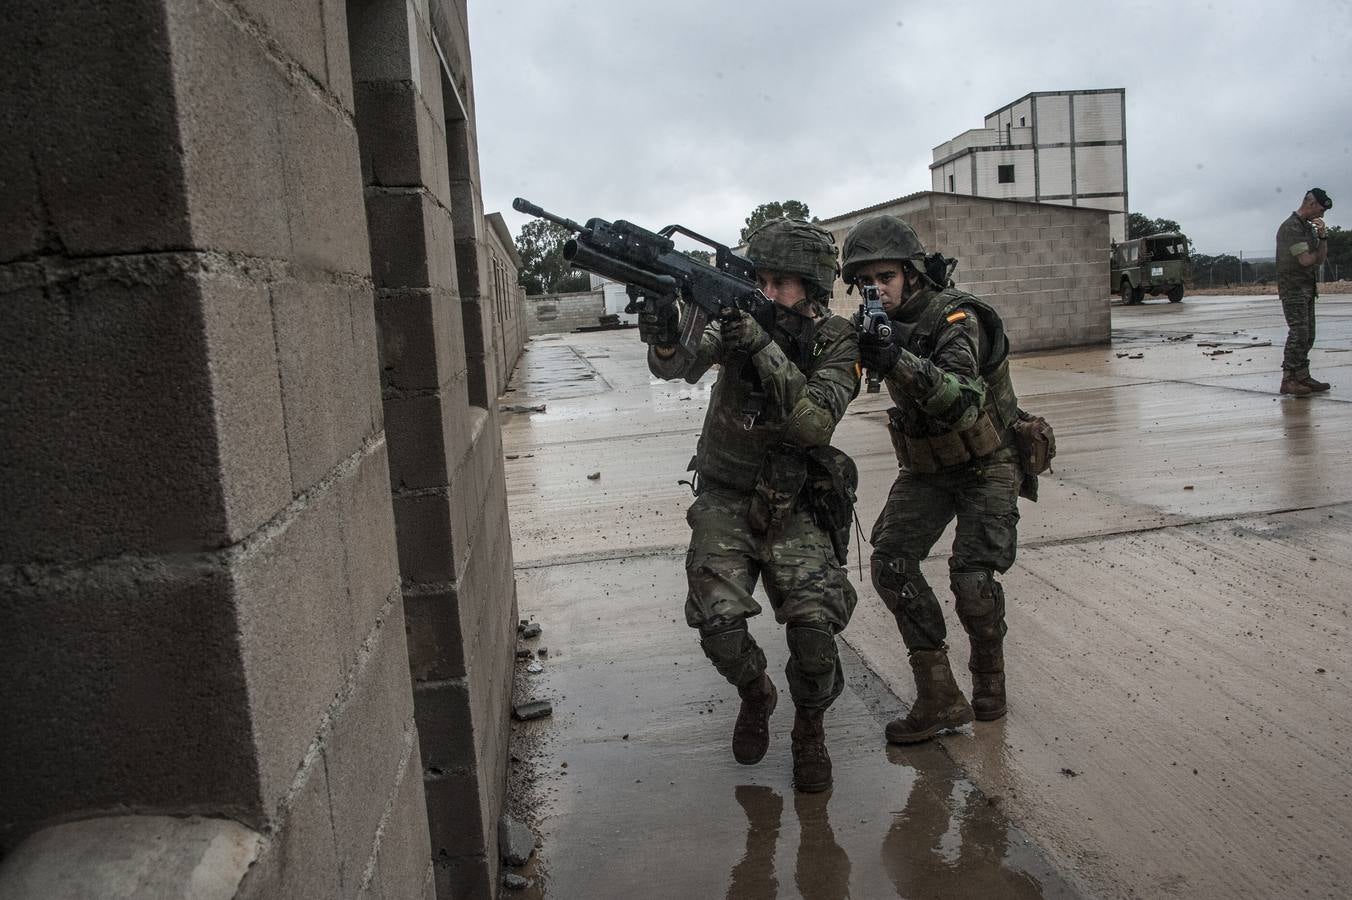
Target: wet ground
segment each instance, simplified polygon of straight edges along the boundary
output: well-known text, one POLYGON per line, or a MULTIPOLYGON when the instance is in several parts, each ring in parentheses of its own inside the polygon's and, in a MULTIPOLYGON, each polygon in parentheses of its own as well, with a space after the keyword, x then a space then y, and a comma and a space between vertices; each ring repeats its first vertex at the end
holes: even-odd
MULTIPOLYGON (((520 675, 518 699, 551 698, 553 717, 516 726, 515 804, 542 837, 527 897, 1343 897, 1352 892, 1352 670, 1347 601, 1352 559, 1352 297, 1321 298, 1313 369, 1335 389, 1315 399, 1277 395, 1284 326, 1274 297, 1209 297, 1114 308, 1114 345, 1018 357, 1012 369, 1023 406, 1054 422, 1059 452, 1038 504, 1022 504, 1021 555, 1007 575, 1010 715, 919 748, 886 747, 881 726, 913 701, 910 673, 892 620, 851 559, 860 604, 844 637, 848 689, 826 717, 836 783, 830 793, 806 797, 792 791, 788 739, 793 713, 785 691, 773 720, 771 752, 757 767, 737 766, 728 747, 737 698, 703 657, 681 614, 688 488, 682 485, 710 388, 651 379, 632 330, 532 340, 503 403, 546 407, 503 418, 520 610, 544 626, 542 672, 520 675)), ((861 466, 860 518, 871 523, 895 474, 880 396, 860 396, 836 436, 861 466)), ((780 629, 765 615, 751 622, 780 685, 786 656, 780 629)), ((933 584, 946 585, 944 539, 924 566, 933 584)), ((966 653, 959 645, 952 655, 964 685, 966 653)), ((950 635, 962 635, 948 603, 950 635)))

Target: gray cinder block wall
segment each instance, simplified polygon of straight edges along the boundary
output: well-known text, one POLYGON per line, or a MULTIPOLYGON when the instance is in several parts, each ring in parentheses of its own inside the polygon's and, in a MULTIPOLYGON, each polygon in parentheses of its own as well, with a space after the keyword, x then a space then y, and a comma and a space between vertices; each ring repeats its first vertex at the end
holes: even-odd
POLYGON ((600 288, 588 291, 554 294, 529 295, 524 298, 528 336, 572 332, 578 327, 598 324, 600 317, 605 314, 605 302, 604 293, 600 288))
MULTIPOLYGON (((1109 279, 1109 213, 1104 210, 930 192, 922 192, 822 221, 821 225, 832 231, 840 245, 851 227, 866 217, 881 214, 898 215, 912 225, 930 253, 937 250, 960 260, 954 276, 956 285, 990 302, 1000 312, 1015 352, 1110 342, 1111 337, 1109 279)), ((844 283, 837 281, 831 305, 839 313, 852 314, 858 307, 858 295, 846 296, 844 283)))
POLYGON ((486 217, 486 254, 490 277, 493 308, 498 327, 493 330, 499 387, 505 386, 520 357, 527 335, 523 314, 525 293, 517 278, 521 263, 514 241, 501 214, 494 212, 486 217))
POLYGON ((390 444, 390 471, 433 860, 438 897, 491 896, 497 883, 496 822, 503 808, 516 612, 497 401, 499 387, 521 351, 518 310, 493 295, 495 279, 515 284, 517 270, 496 273, 512 261, 490 258, 491 229, 482 212, 464 3, 434 2, 425 7, 396 0, 348 0, 352 58, 381 346, 381 386, 390 444))
POLYGON ((496 388, 505 356, 521 347, 457 277, 482 243, 456 233, 454 173, 477 195, 464 4, 351 0, 152 0, 59 6, 20 0, 5 9, 0 161, 0 474, 7 514, 0 519, 0 785, 0 890, 45 896, 55 884, 88 895, 181 895, 211 857, 213 890, 242 897, 492 896, 496 872, 493 822, 502 804, 515 604, 497 421, 484 393, 496 388), (454 81, 466 99, 460 144, 446 127, 439 79, 454 81), (490 340, 466 352, 472 328, 490 340))

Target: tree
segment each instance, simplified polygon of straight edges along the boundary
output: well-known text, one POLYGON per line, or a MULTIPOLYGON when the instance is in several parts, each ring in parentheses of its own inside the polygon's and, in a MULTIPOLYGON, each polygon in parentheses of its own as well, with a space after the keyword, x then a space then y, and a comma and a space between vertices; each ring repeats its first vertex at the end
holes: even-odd
POLYGON ((692 259, 711 265, 713 264, 713 253, 707 250, 693 249, 679 251, 684 255, 692 259))
POLYGON ((1161 218, 1151 219, 1140 213, 1133 212, 1128 214, 1127 225, 1127 239, 1134 239, 1160 233, 1183 233, 1179 223, 1173 220, 1161 218))
POLYGON ((745 243, 749 234, 757 227, 772 219, 783 217, 808 221, 810 214, 809 208, 804 202, 794 200, 789 201, 764 203, 756 207, 746 219, 740 234, 740 242, 745 243))
POLYGON ((1339 226, 1332 226, 1327 229, 1329 250, 1326 262, 1326 276, 1331 279, 1339 278, 1344 280, 1352 278, 1352 232, 1339 226))
POLYGON ((566 228, 543 219, 534 219, 523 226, 515 241, 522 264, 519 274, 519 281, 530 295, 586 290, 590 283, 587 274, 572 268, 563 255, 563 246, 572 235, 566 228))

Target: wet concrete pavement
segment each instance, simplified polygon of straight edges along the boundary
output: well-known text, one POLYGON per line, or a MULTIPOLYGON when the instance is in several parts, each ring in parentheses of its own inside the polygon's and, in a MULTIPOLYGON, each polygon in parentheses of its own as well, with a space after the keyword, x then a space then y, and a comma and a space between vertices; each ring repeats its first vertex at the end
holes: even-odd
MULTIPOLYGON (((848 689, 827 716, 837 784, 829 794, 804 797, 791 791, 787 695, 774 715, 771 752, 759 766, 737 766, 728 747, 736 695, 711 668, 682 619, 687 467, 710 387, 652 380, 632 330, 532 340, 504 404, 546 404, 546 412, 506 416, 504 430, 520 610, 543 624, 544 672, 521 676, 518 694, 552 698, 554 717, 518 726, 517 796, 542 837, 532 893, 549 897, 1346 896, 1352 883, 1352 752, 1347 603, 1352 561, 1352 297, 1321 298, 1314 372, 1336 386, 1327 396, 1299 400, 1276 395, 1284 327, 1275 298, 1222 297, 1114 309, 1114 345, 1020 357, 1012 368, 1023 405, 1055 423, 1059 453, 1038 504, 1022 504, 1020 559, 1008 574, 1010 715, 920 748, 888 748, 880 728, 914 699, 909 670, 891 618, 851 559, 860 604, 845 635, 848 689)), ((895 473, 880 397, 862 395, 838 430, 836 440, 861 466, 860 517, 870 524, 895 473)), ((783 634, 767 614, 751 622, 783 689, 783 634)), ((924 566, 933 584, 946 585, 946 537, 924 566)), ((964 686, 966 653, 960 638, 952 656, 964 686)), ((946 597, 950 635, 962 633, 946 597)))

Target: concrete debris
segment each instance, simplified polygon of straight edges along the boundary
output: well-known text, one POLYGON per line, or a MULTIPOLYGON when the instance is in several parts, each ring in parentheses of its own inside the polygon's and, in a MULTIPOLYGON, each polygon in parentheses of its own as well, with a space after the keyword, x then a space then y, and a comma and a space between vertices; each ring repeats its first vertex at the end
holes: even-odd
POLYGON ((543 646, 538 648, 537 652, 537 656, 542 659, 547 658, 549 654, 548 648, 543 646))
POLYGON ((520 458, 519 454, 506 454, 504 459, 511 460, 515 460, 520 458))
POLYGON ((540 636, 542 630, 539 623, 532 622, 519 626, 518 631, 518 636, 523 639, 531 639, 540 636))
POLYGON ((601 476, 601 472, 597 471, 587 476, 588 480, 599 480, 601 476))
POLYGON ((1068 768, 1060 768, 1060 774, 1069 778, 1078 776, 1082 773, 1077 772, 1072 769, 1068 768))
POLYGON ((539 674, 544 671, 544 667, 539 662, 532 662, 526 667, 526 671, 530 674, 539 674))
POLYGON ((509 404, 499 406, 499 412, 510 413, 515 413, 538 412, 542 413, 546 411, 546 404, 529 405, 509 404))
POLYGON ((515 653, 516 658, 521 659, 529 658, 532 656, 532 652, 530 648, 518 647, 515 653))
POLYGON ((508 815, 504 815, 499 819, 498 828, 499 853, 502 862, 510 866, 524 866, 535 851, 536 838, 529 828, 508 815))
POLYGON ((516 891, 524 890, 532 885, 531 880, 519 875, 512 873, 504 874, 502 881, 503 887, 509 890, 516 891))
POLYGON ((1188 333, 1183 335, 1170 337, 1166 337, 1165 340, 1169 342, 1179 342, 1188 340, 1194 338, 1194 333, 1188 333))
POLYGON ((552 702, 542 700, 513 705, 513 717, 521 721, 525 721, 552 716, 552 702))

